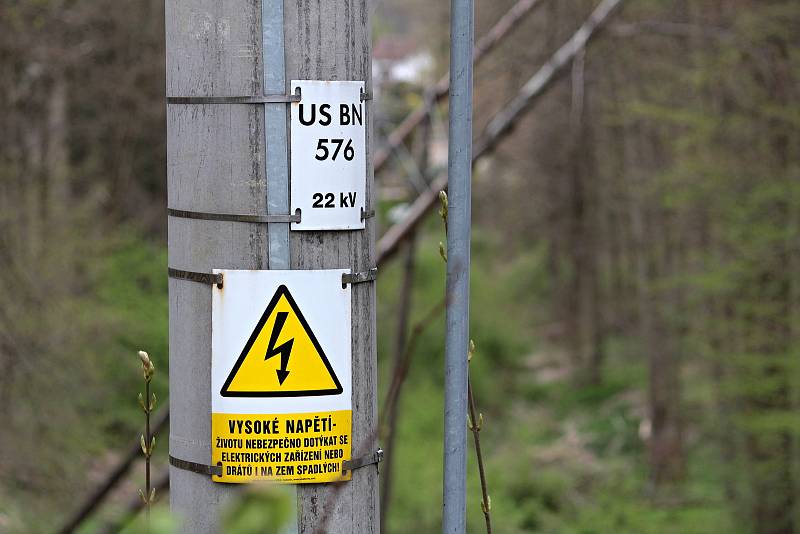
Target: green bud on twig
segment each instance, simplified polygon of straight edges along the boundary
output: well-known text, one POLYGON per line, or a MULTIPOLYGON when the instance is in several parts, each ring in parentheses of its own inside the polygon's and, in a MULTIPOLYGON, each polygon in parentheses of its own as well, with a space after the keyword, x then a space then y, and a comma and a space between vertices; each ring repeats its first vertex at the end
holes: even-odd
POLYGON ((151 380, 155 370, 154 364, 152 362, 147 352, 139 351, 138 354, 139 357, 142 362, 143 373, 144 379, 148 382, 151 380))
POLYGON ((468 362, 471 362, 471 360, 475 351, 475 346, 474 341, 470 338, 468 349, 468 362))
POLYGON ((144 401, 142 393, 139 393, 138 396, 138 401, 140 406, 145 413, 147 413, 147 408, 144 403, 144 401))
POLYGON ((151 490, 149 498, 149 503, 155 502, 154 501, 156 493, 156 489, 154 486, 151 490))
POLYGON ((439 253, 446 264, 447 262, 447 253, 444 245, 441 241, 439 244, 439 253))
POLYGON ((142 489, 139 489, 138 492, 142 500, 145 505, 148 504, 148 500, 144 493, 142 489))
POLYGON ((468 428, 471 431, 480 432, 483 422, 483 417, 482 413, 479 413, 478 421, 476 426, 472 419, 469 415, 467 416, 468 428))
POLYGON ((439 214, 446 224, 448 213, 448 200, 447 193, 442 189, 439 193, 440 207, 439 214))
POLYGON ((484 514, 488 514, 490 512, 491 508, 491 500, 490 496, 487 495, 487 501, 485 502, 481 502, 481 507, 484 514))
POLYGON ((143 434, 141 434, 140 437, 140 443, 141 449, 144 455, 147 456, 148 454, 147 446, 145 442, 145 438, 143 434))
POLYGON ((151 399, 149 405, 149 411, 152 412, 152 411, 156 405, 157 401, 157 398, 154 392, 151 395, 151 399))
MULTIPOLYGON (((155 440, 155 435, 151 436, 151 441, 150 446, 148 452, 149 455, 151 455, 153 450, 154 450, 155 440)), ((482 423, 482 418, 481 421, 482 423)))

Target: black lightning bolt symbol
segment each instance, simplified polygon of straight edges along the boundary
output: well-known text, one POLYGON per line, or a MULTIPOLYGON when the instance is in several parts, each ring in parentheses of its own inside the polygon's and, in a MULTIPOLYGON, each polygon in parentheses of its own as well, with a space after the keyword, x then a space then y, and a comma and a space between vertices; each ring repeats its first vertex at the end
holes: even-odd
POLYGON ((294 339, 290 339, 278 347, 274 347, 288 316, 288 312, 278 312, 276 318, 272 331, 265 357, 265 361, 277 355, 281 356, 281 363, 280 368, 276 371, 280 385, 282 385, 289 373, 287 369, 288 361, 291 354, 294 339))

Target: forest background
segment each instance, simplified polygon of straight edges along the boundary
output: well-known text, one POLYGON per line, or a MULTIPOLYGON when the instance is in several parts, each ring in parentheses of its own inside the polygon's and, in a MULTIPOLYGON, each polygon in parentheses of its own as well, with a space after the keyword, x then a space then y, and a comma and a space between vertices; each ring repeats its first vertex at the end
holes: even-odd
MULTIPOLYGON (((477 348, 470 367, 483 421, 481 434, 496 532, 630 533, 731 533, 786 534, 800 532, 800 322, 800 4, 793 0, 640 0, 627 3, 505 137, 475 168, 471 331, 477 348)), ((43 532, 56 528, 110 469, 141 427, 137 349, 148 349, 158 369, 154 386, 159 398, 168 399, 164 49, 162 0, 1 0, 0 5, 0 417, 0 532, 43 532)), ((445 236, 433 212, 399 259, 382 266, 378 289, 380 399, 386 394, 398 348, 398 309, 409 298, 408 333, 414 339, 391 447, 391 497, 384 508, 386 532, 437 532, 441 526, 443 315, 435 311, 443 293, 444 268, 437 248, 445 236)), ((425 91, 447 70, 448 2, 382 0, 371 4, 376 62, 427 57, 416 80, 383 80, 375 93, 376 146, 411 111, 424 103, 425 91)), ((597 4, 589 0, 544 0, 478 65, 475 74, 475 135, 574 31, 597 4)), ((416 135, 378 176, 380 227, 388 228, 442 163, 447 103, 434 111, 426 145, 430 163, 421 169, 412 161, 423 141, 416 135)), ((515 3, 511 0, 476 1, 477 35, 482 35, 515 3)), ((122 509, 141 483, 139 469, 85 530, 122 509)), ((483 530, 477 469, 470 458, 469 532, 483 530)), ((154 461, 164 470, 166 433, 154 461)))

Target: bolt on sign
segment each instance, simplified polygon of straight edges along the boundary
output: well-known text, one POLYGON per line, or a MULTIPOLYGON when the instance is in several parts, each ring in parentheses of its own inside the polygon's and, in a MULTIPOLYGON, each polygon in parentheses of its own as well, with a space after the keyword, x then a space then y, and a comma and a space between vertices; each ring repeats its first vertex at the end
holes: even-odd
POLYGON ((351 459, 351 285, 342 285, 343 270, 287 271, 213 270, 224 277, 223 289, 214 286, 212 297, 212 462, 222 467, 222 475, 211 477, 217 482, 240 483, 263 480, 291 483, 316 483, 350 480, 351 472, 342 470, 343 462, 351 459))
POLYGON ((290 82, 292 93, 300 93, 300 101, 291 103, 290 119, 291 129, 291 213, 300 210, 301 222, 291 224, 291 230, 342 230, 363 229, 366 191, 366 106, 362 100, 365 84, 360 81, 294 81, 290 82))

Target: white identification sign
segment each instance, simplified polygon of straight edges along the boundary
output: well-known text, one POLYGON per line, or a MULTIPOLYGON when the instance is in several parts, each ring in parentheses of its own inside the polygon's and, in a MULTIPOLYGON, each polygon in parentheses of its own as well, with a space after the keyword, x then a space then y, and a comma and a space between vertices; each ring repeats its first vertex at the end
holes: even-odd
POLYGON ((366 182, 366 105, 361 99, 365 87, 362 81, 294 81, 290 82, 292 93, 300 89, 301 101, 291 103, 291 214, 300 209, 301 222, 291 224, 291 230, 347 230, 364 228, 363 212, 365 208, 366 182))
POLYGON ((223 275, 224 287, 212 289, 212 318, 211 435, 212 463, 222 467, 222 475, 213 475, 213 481, 235 483, 268 480, 290 483, 334 482, 350 479, 350 472, 343 469, 342 462, 351 459, 351 285, 342 286, 342 270, 269 270, 263 271, 213 270, 223 275))

